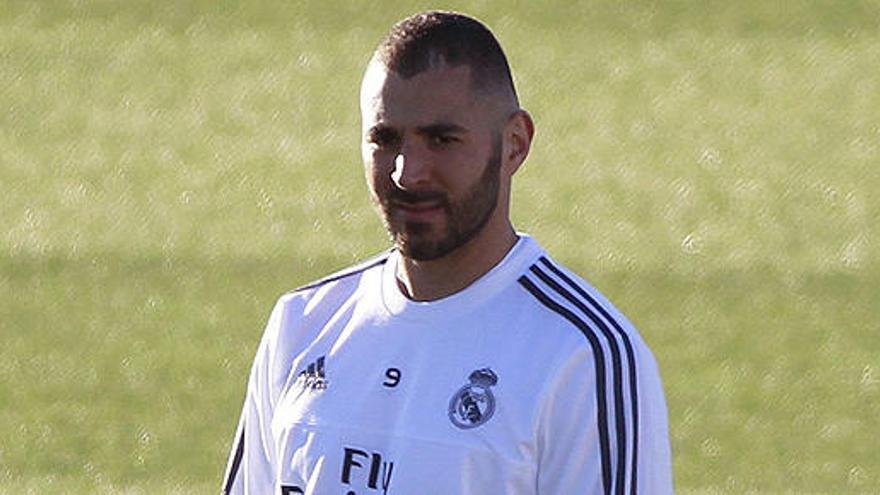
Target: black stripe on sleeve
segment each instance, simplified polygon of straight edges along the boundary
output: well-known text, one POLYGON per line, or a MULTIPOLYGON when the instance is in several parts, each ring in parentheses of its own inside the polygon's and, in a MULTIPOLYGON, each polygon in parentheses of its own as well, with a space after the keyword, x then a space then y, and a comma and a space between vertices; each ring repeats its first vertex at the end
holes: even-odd
POLYGON ((242 422, 241 431, 238 437, 237 444, 235 448, 233 457, 230 460, 226 476, 226 481, 224 487, 223 494, 228 495, 231 493, 234 482, 244 456, 245 431, 244 422, 242 422))
POLYGON ((612 482, 611 475, 611 466, 608 427, 606 395, 605 357, 600 344, 596 336, 584 321, 572 312, 552 299, 523 274, 518 280, 520 284, 538 300, 541 304, 565 318, 579 329, 586 337, 592 349, 595 359, 596 393, 599 440, 604 491, 606 495, 610 495, 612 482))
POLYGON ((639 411, 638 404, 638 393, 635 354, 629 337, 617 320, 612 317, 601 304, 600 304, 579 284, 557 267, 552 264, 546 257, 541 257, 540 262, 549 269, 595 308, 615 329, 622 339, 628 362, 629 384, 633 430, 633 449, 631 470, 630 495, 636 495, 637 491, 639 411))
POLYGON ((595 313, 573 294, 562 286, 536 265, 533 265, 530 269, 544 284, 578 308, 580 312, 590 320, 593 328, 598 328, 606 340, 611 353, 612 369, 612 386, 614 406, 614 429, 616 437, 617 456, 615 474, 615 488, 614 493, 621 495, 625 494, 625 477, 627 442, 622 371, 620 352, 616 339, 607 326, 595 313))

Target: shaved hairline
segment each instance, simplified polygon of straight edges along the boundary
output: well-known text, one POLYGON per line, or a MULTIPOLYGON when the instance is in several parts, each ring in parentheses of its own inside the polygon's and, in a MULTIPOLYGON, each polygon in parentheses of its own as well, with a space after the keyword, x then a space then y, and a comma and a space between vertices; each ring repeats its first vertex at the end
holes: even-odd
POLYGON ((465 61, 451 65, 442 55, 432 56, 429 64, 422 70, 413 73, 403 74, 388 67, 388 66, 377 51, 370 60, 364 75, 361 98, 365 97, 363 93, 364 85, 371 70, 380 70, 387 74, 392 74, 403 80, 408 80, 426 72, 465 67, 469 68, 469 77, 470 81, 469 88, 473 93, 475 100, 488 104, 493 113, 492 118, 497 126, 502 126, 517 112, 521 110, 517 96, 512 88, 508 85, 499 83, 495 84, 479 84, 474 75, 474 67, 465 61), (479 99, 480 96, 487 97, 487 99, 479 99))

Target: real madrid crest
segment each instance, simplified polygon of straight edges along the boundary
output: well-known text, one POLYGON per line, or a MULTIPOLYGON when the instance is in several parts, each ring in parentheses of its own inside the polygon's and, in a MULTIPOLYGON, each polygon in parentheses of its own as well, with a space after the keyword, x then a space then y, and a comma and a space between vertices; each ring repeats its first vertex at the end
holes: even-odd
POLYGON ((469 429, 477 427, 485 423, 493 416, 495 409, 495 399, 490 387, 496 385, 498 380, 497 375, 489 368, 482 368, 471 373, 469 377, 470 383, 459 389, 450 400, 448 414, 451 421, 456 427, 463 429, 469 429))

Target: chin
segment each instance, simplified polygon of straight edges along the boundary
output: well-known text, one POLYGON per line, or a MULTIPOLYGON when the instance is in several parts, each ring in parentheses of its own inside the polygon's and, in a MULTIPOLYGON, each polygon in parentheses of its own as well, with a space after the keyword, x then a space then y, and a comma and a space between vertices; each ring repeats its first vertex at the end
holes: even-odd
POLYGON ((397 233, 392 236, 396 249, 405 257, 417 261, 429 261, 437 259, 448 253, 448 250, 444 249, 443 243, 443 239, 436 239, 426 233, 416 233, 409 232, 405 233, 397 233))
POLYGON ((464 244, 461 240, 448 236, 410 235, 399 235, 395 237, 395 245, 402 255, 409 259, 417 261, 433 261, 444 257, 452 253, 464 244))

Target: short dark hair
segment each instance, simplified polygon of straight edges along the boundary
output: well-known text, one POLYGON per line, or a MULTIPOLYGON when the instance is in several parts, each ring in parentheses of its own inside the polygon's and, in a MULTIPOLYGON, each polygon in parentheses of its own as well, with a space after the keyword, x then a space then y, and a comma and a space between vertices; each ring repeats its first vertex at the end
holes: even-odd
POLYGON ((480 21, 460 13, 444 11, 429 11, 410 16, 394 25, 376 49, 373 58, 389 70, 406 79, 428 70, 441 59, 452 67, 465 65, 470 68, 473 87, 478 90, 509 90, 516 103, 517 97, 507 59, 498 41, 489 29, 480 21))

